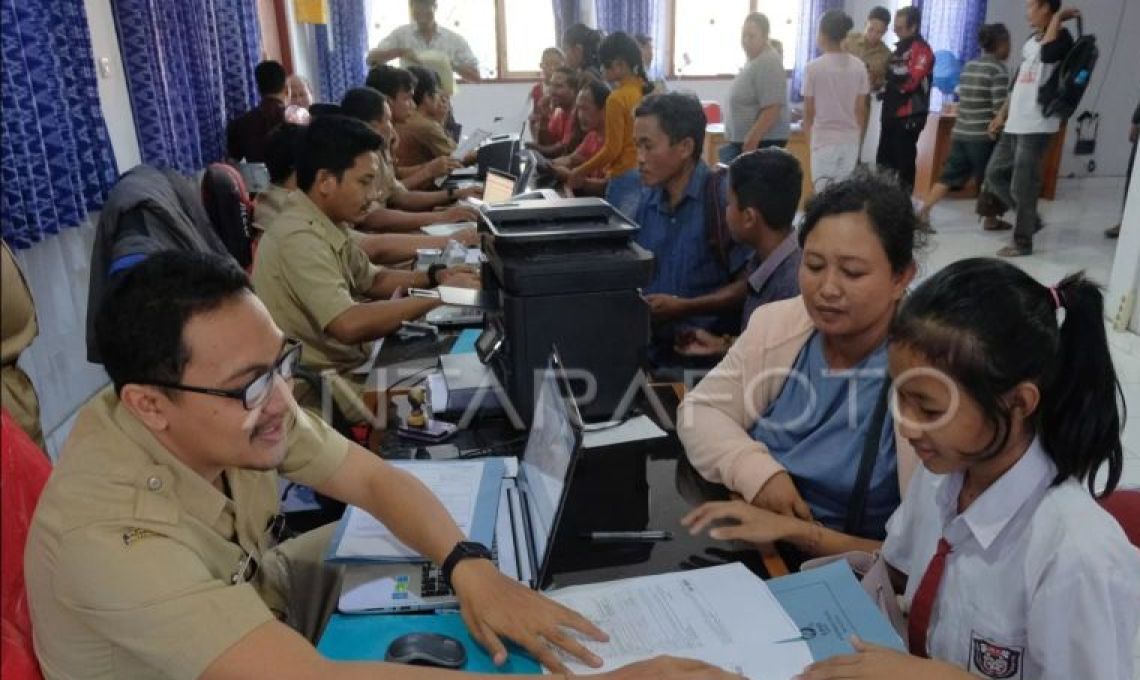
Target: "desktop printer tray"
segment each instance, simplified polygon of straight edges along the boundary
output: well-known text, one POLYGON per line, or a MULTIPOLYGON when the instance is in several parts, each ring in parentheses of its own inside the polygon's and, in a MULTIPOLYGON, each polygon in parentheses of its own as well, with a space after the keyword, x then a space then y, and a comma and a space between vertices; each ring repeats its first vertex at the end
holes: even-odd
POLYGON ((496 239, 514 243, 531 243, 585 239, 593 240, 604 239, 628 241, 640 228, 603 200, 596 198, 557 198, 538 201, 513 201, 484 207, 483 214, 490 226, 489 231, 496 239))
POLYGON ((634 242, 619 243, 612 240, 533 243, 523 247, 513 244, 502 244, 496 239, 487 239, 486 254, 488 263, 499 285, 512 295, 521 296, 555 295, 643 288, 651 283, 654 267, 654 255, 634 242))

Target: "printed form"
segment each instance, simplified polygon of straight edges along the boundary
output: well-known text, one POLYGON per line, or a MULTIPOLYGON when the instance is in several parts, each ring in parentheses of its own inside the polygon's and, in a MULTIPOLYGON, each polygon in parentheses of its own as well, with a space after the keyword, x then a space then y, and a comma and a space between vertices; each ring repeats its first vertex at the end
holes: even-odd
POLYGON ((769 590, 766 584, 741 564, 735 563, 704 569, 621 580, 608 583, 572 587, 547 593, 551 598, 579 612, 610 635, 609 643, 582 642, 605 660, 603 668, 593 669, 564 657, 564 661, 575 674, 591 674, 612 670, 624 665, 664 654, 703 661, 754 680, 790 680, 813 661, 807 643, 800 639, 801 632, 769 590))

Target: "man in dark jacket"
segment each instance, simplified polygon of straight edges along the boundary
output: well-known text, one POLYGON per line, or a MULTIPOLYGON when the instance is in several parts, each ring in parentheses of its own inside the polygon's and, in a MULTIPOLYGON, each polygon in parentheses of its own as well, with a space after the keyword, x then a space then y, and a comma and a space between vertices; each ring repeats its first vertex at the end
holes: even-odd
POLYGON ((926 123, 929 111, 932 77, 935 59, 932 49, 920 34, 921 12, 915 7, 904 7, 896 13, 894 29, 900 39, 887 67, 886 82, 882 95, 882 128, 876 160, 878 165, 898 172, 899 182, 908 193, 912 193, 915 182, 917 141, 926 123))
POLYGON ((275 61, 263 61, 255 67, 255 78, 261 100, 257 107, 232 120, 227 127, 227 156, 234 161, 265 162, 264 149, 269 133, 283 122, 285 112, 290 96, 288 85, 288 76, 283 66, 275 61))

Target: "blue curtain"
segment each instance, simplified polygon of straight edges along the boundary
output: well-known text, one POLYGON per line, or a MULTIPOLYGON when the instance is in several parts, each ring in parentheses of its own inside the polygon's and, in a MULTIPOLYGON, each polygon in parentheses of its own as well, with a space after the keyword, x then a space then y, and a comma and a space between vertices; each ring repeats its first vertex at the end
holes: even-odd
POLYGON ((580 4, 580 0, 552 0, 553 9, 555 20, 555 38, 557 43, 561 45, 562 36, 568 28, 581 20, 580 4))
POLYGON ((959 56, 963 64, 967 61, 976 58, 980 53, 978 33, 985 20, 987 9, 987 0, 918 0, 915 4, 922 12, 922 33, 934 51, 947 50, 959 56))
POLYGON ((79 226, 91 211, 99 209, 118 173, 99 102, 89 32, 82 0, 53 0, 49 2, 4 2, 0 10, 0 33, 2 50, 0 100, 0 172, 3 187, 0 202, 0 232, 12 248, 26 248, 63 228, 79 226))
POLYGON ((595 0, 595 15, 597 28, 608 34, 617 31, 623 31, 631 35, 641 34, 652 36, 655 16, 656 3, 651 0, 595 0))
POLYGON ((832 9, 843 9, 844 4, 843 0, 803 0, 802 4, 799 39, 792 81, 791 94, 792 100, 798 102, 803 100, 802 93, 803 74, 806 64, 817 56, 816 37, 818 33, 819 23, 824 13, 832 9))
POLYGON ((244 0, 112 0, 143 163, 174 168, 188 175, 225 156, 225 123, 255 105, 257 98, 253 70, 259 58, 260 35, 255 3, 244 0))
POLYGON ((368 49, 366 20, 363 0, 328 0, 329 10, 329 25, 316 25, 316 38, 321 100, 334 103, 339 102, 347 90, 362 85, 365 79, 365 57, 368 49))

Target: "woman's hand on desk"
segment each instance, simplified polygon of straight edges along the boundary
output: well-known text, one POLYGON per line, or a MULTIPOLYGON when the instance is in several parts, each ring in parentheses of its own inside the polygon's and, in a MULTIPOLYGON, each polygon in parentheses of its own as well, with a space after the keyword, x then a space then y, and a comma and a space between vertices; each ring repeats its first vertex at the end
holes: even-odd
POLYGON ((795 535, 804 523, 800 520, 763 509, 758 508, 741 501, 707 502, 688 514, 681 521, 682 525, 688 527, 691 534, 695 535, 703 531, 716 521, 733 520, 736 524, 716 527, 709 530, 709 535, 716 540, 740 540, 758 544, 768 544, 783 540, 795 535))
POLYGON ((751 500, 751 504, 757 508, 766 509, 784 515, 795 517, 808 521, 813 520, 810 508, 800 495, 787 471, 780 471, 767 480, 755 497, 751 500))
POLYGON ((559 648, 592 667, 599 667, 603 661, 568 634, 568 630, 576 631, 589 639, 601 642, 608 642, 608 636, 581 615, 502 575, 489 560, 465 560, 456 566, 452 579, 464 621, 473 638, 487 651, 497 665, 505 664, 508 654, 501 638, 506 638, 524 648, 544 666, 554 672, 568 672, 553 648, 559 648))
POLYGON ((852 635, 851 642, 857 652, 853 654, 840 656, 809 665, 796 680, 910 680, 916 678, 927 680, 965 680, 975 677, 956 667, 939 661, 917 657, 891 649, 869 644, 852 635))

